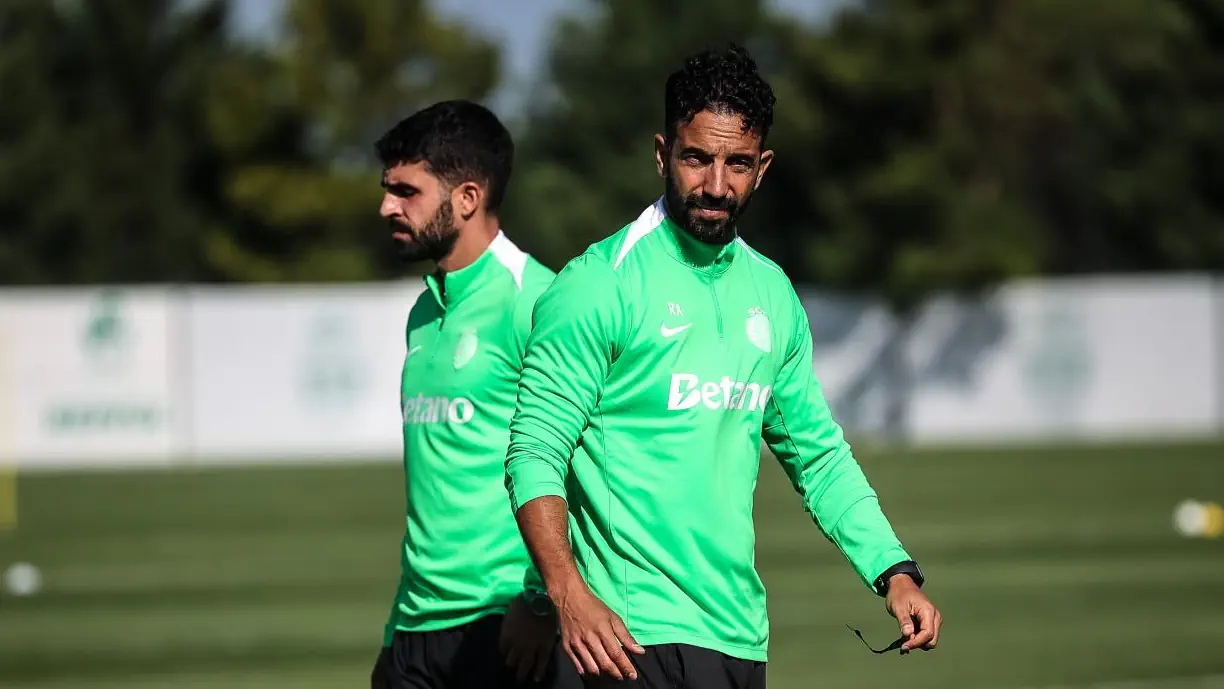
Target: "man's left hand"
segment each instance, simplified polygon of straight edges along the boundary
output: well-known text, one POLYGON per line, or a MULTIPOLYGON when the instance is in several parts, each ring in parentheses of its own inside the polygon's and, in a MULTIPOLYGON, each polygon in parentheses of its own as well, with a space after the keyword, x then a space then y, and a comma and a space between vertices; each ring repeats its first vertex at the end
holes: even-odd
POLYGON ((536 614, 522 597, 518 596, 511 604, 503 620, 500 637, 500 648, 507 665, 514 671, 519 683, 530 677, 538 681, 543 679, 553 655, 558 639, 558 624, 555 610, 546 615, 536 614))
POLYGON ((942 619, 941 613, 929 600, 909 575, 899 574, 890 579, 886 601, 886 609, 898 622, 902 635, 906 640, 901 648, 901 653, 906 654, 916 649, 925 650, 933 650, 937 646, 942 619))

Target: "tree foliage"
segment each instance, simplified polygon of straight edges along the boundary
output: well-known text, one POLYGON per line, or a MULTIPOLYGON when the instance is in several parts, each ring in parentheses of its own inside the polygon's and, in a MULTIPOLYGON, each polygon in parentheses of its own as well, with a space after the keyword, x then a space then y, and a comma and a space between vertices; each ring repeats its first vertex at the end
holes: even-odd
POLYGON ((877 292, 903 312, 936 290, 978 289, 1018 275, 1066 272, 1219 269, 1224 265, 1221 153, 1221 6, 1219 1, 1075 3, 1046 0, 983 3, 975 0, 879 0, 852 5, 821 30, 781 21, 753 2, 727 3, 707 13, 701 3, 648 4, 608 0, 590 22, 559 30, 551 55, 554 97, 533 114, 525 139, 515 224, 537 233, 538 251, 554 264, 608 233, 660 193, 649 146, 660 117, 663 79, 692 48, 733 38, 750 46, 778 95, 775 130, 768 143, 777 158, 745 220, 744 235, 801 282, 877 292), (708 15, 727 20, 709 29, 708 15))
MULTIPOLYGON (((511 115, 519 147, 503 225, 525 247, 554 268, 632 218, 663 191, 653 164, 651 139, 662 127, 664 77, 692 50, 733 40, 748 45, 776 89, 775 164, 745 218, 743 234, 799 282, 880 293, 902 312, 936 290, 981 288, 1014 276, 1112 271, 1220 270, 1224 263, 1224 0, 1073 2, 1057 0, 860 0, 823 26, 804 26, 774 13, 763 0, 594 0, 555 27, 544 70, 520 118, 511 115)), ((228 34, 228 0, 112 2, 9 0, 0 14, 0 277, 7 283, 354 280, 390 277, 401 271, 377 213, 377 170, 370 144, 394 120, 443 97, 486 99, 501 77, 495 46, 460 25, 441 21, 425 0, 287 0, 278 43, 245 43, 228 34)))
POLYGON ((350 280, 388 277, 396 272, 385 223, 378 218, 378 171, 370 145, 382 130, 411 110, 446 97, 484 98, 498 80, 498 60, 493 46, 456 26, 438 21, 424 0, 292 0, 286 4, 284 43, 269 46, 238 43, 226 32, 230 5, 224 0, 185 4, 168 0, 109 2, 18 0, 0 5, 0 89, 7 95, 0 117, 0 275, 9 283, 350 280))
POLYGON ((219 219, 215 212, 215 160, 210 153, 200 115, 204 104, 202 88, 211 62, 224 53, 224 5, 214 2, 175 12, 169 0, 142 0, 121 3, 16 1, 0 4, 0 92, 5 93, 0 115, 0 270, 5 283, 139 281, 199 277, 203 272, 197 238, 219 219))
POLYGON ((1222 3, 1184 4, 1121 0, 1100 5, 1041 0, 1020 2, 877 0, 844 15, 823 36, 790 35, 783 143, 774 196, 781 203, 769 225, 804 240, 785 253, 791 271, 834 286, 879 289, 898 307, 911 306, 932 289, 976 288, 1016 275, 1119 271, 1217 269, 1224 267, 1224 210, 1219 197, 1221 147, 1205 127, 1220 127, 1221 47, 1210 26, 1220 27, 1222 3))
POLYGON ((498 80, 498 59, 492 45, 433 17, 425 0, 293 0, 287 5, 285 42, 269 52, 238 54, 216 81, 210 129, 235 164, 225 183, 226 204, 242 217, 245 233, 217 232, 206 247, 212 260, 234 279, 258 281, 367 279, 391 276, 397 268, 385 223, 378 218, 378 171, 371 144, 401 117, 434 101, 449 98, 483 99, 498 80))

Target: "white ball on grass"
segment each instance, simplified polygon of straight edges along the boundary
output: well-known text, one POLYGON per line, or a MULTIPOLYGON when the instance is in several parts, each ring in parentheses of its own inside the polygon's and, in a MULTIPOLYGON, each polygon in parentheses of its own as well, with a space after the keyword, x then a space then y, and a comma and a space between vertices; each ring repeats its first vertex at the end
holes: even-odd
POLYGON ((5 590, 12 595, 22 597, 33 595, 40 590, 42 583, 42 578, 40 570, 32 564, 23 562, 14 564, 7 569, 4 574, 4 582, 5 590))
POLYGON ((1183 500, 1176 508, 1174 514, 1174 526, 1178 533, 1185 537, 1197 537, 1204 534, 1209 516, 1207 508, 1204 504, 1194 500, 1183 500))

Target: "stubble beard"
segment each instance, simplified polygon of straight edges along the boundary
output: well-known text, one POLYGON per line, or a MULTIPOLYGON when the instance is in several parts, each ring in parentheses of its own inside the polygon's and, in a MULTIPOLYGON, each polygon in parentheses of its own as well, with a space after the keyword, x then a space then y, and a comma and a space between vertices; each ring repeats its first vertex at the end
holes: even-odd
POLYGON ((396 240, 401 260, 407 263, 413 263, 427 260, 437 262, 451 253, 458 238, 458 229, 454 224, 454 215, 451 203, 447 201, 441 204, 431 219, 421 228, 413 228, 395 220, 390 221, 393 231, 411 233, 412 241, 396 240))

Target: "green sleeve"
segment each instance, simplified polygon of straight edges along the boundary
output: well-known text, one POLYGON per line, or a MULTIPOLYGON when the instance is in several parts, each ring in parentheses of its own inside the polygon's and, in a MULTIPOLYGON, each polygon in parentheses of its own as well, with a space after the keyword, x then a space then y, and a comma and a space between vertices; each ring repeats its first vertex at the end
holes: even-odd
POLYGON ((867 586, 872 588, 876 577, 893 564, 910 559, 882 511, 876 494, 866 479, 826 401, 812 365, 812 338, 807 314, 793 292, 793 324, 789 345, 764 416, 763 438, 782 465, 793 486, 802 497, 804 507, 822 531, 841 551, 867 586))
POLYGON ((564 485, 572 454, 598 400, 616 351, 622 323, 619 281, 604 259, 586 253, 569 262, 535 304, 531 334, 526 347, 515 412, 510 423, 510 441, 506 464, 506 485, 514 511, 535 498, 546 496, 566 497, 564 485))
MULTIPOLYGON (((518 356, 520 371, 526 347, 532 328, 532 316, 535 304, 546 287, 547 283, 536 281, 525 285, 519 297, 516 301, 513 317, 513 324, 515 351, 518 356)), ((523 585, 524 590, 541 593, 546 592, 546 588, 542 579, 533 563, 529 563, 525 571, 523 585)))

